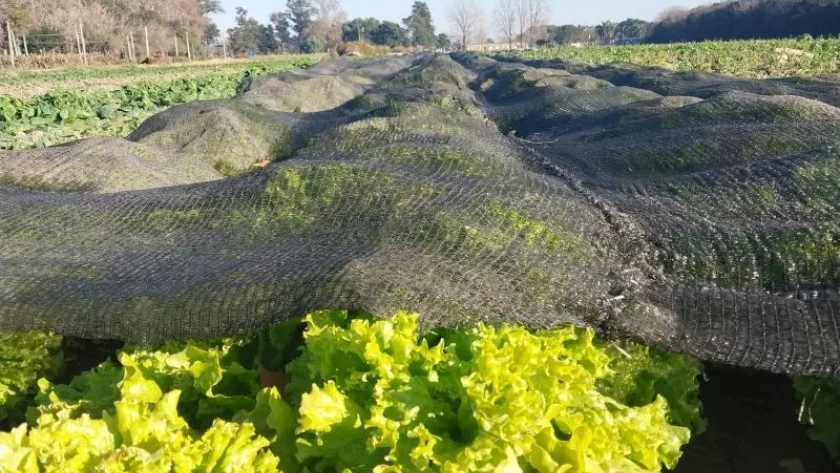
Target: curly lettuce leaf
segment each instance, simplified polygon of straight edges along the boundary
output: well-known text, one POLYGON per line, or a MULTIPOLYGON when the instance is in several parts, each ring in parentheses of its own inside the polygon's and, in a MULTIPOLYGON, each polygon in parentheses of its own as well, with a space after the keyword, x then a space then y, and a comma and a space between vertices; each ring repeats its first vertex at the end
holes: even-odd
POLYGON ((37 380, 42 377, 56 375, 63 361, 61 349, 62 337, 49 333, 34 331, 30 332, 0 332, 0 422, 10 417, 12 422, 20 422, 24 409, 22 401, 35 391, 37 380))
POLYGON ((238 422, 248 422, 254 426, 258 435, 268 440, 271 451, 280 458, 280 470, 285 473, 300 473, 303 469, 296 458, 295 431, 297 424, 297 413, 281 396, 276 388, 271 387, 261 390, 256 397, 256 406, 252 411, 240 413, 234 420, 238 422))
POLYGON ((96 420, 86 413, 74 415, 75 405, 41 415, 33 427, 25 424, 7 433, 0 433, 0 473, 22 472, 27 473, 103 472, 114 473, 222 472, 273 473, 277 471, 279 460, 269 449, 269 440, 258 435, 255 426, 248 422, 237 423, 216 419, 203 434, 193 430, 178 411, 180 390, 172 390, 165 392, 152 380, 145 377, 141 371, 135 370, 120 383, 119 399, 96 420))
POLYGON ((532 333, 522 328, 481 326, 463 331, 441 331, 433 336, 417 339, 417 316, 402 312, 386 322, 349 318, 346 312, 318 312, 307 317, 306 348, 302 356, 288 365, 293 381, 290 387, 293 403, 300 406, 298 433, 298 458, 313 471, 370 470, 377 472, 396 471, 566 471, 570 472, 599 471, 655 471, 675 465, 690 434, 690 429, 669 423, 668 401, 660 395, 639 406, 629 406, 607 395, 602 385, 613 375, 610 352, 597 344, 591 331, 569 328, 532 333))
POLYGON ((31 423, 36 416, 64 411, 73 413, 86 412, 95 418, 101 417, 101 412, 119 399, 118 384, 138 378, 152 381, 164 391, 178 390, 181 394, 178 408, 181 415, 195 428, 208 428, 216 418, 230 419, 240 411, 253 409, 255 404, 254 397, 260 388, 257 370, 245 368, 227 355, 235 342, 231 340, 214 342, 188 342, 171 343, 154 350, 127 348, 117 354, 121 367, 107 361, 95 369, 75 377, 69 385, 55 385, 45 380, 39 381, 40 392, 36 397, 37 407, 28 414, 31 423))
POLYGON ((107 362, 62 386, 39 380, 38 406, 29 411, 29 424, 0 435, 0 471, 45 472, 276 471, 278 464, 284 473, 370 471, 377 472, 648 472, 673 467, 699 418, 696 379, 699 364, 630 344, 614 346, 597 341, 591 331, 569 327, 535 332, 507 326, 481 326, 460 330, 441 329, 418 336, 416 315, 401 311, 390 320, 378 320, 369 314, 321 310, 306 317, 304 333, 296 320, 265 331, 251 339, 169 343, 155 350, 127 348, 119 353, 119 363, 107 362), (265 368, 283 376, 285 382, 264 389, 259 385, 265 368), (73 469, 55 469, 63 463, 73 469))
POLYGON ((680 355, 667 353, 657 349, 632 343, 609 344, 605 347, 612 360, 609 366, 612 374, 598 381, 599 390, 629 407, 641 407, 655 401, 658 395, 667 399, 669 408, 668 421, 674 425, 690 428, 693 434, 702 433, 705 429, 705 422, 701 415, 701 405, 697 380, 702 373, 702 364, 698 360, 680 355))

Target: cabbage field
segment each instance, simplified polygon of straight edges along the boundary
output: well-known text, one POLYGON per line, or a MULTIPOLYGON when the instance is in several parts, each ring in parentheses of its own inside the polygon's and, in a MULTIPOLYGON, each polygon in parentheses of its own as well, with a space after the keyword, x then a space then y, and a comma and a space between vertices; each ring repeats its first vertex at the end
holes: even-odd
POLYGON ((798 39, 785 39, 750 41, 711 41, 700 43, 680 43, 657 45, 627 45, 584 47, 565 47, 527 51, 524 56, 531 59, 550 59, 559 58, 593 64, 605 64, 621 62, 663 67, 679 71, 694 71, 715 73, 732 76, 758 78, 801 76, 836 76, 840 71, 840 38, 815 38, 806 37, 798 39))
MULTIPOLYGON (((840 386, 836 381, 766 375, 723 367, 635 343, 603 340, 594 330, 569 326, 531 331, 515 324, 477 323, 463 328, 427 328, 412 311, 375 314, 338 307, 315 311, 259 331, 227 338, 173 341, 150 345, 86 339, 36 331, 0 333, 0 473, 163 473, 167 472, 262 473, 559 472, 563 473, 736 472, 731 466, 699 467, 704 456, 726 462, 728 455, 705 445, 742 447, 731 432, 747 432, 726 424, 742 419, 738 406, 753 402, 715 391, 730 381, 748 391, 753 386, 767 399, 788 395, 784 408, 766 418, 782 418, 803 458, 785 459, 778 472, 829 473, 840 458, 840 386), (690 450, 691 464, 680 463, 690 450)), ((295 57, 187 65, 0 72, 0 151, 44 148, 96 136, 127 136, 152 116, 180 104, 234 97, 251 78, 311 66, 321 58, 295 57)), ((536 69, 562 60, 600 65, 621 62, 741 77, 831 76, 840 73, 840 40, 797 40, 551 49, 524 53, 536 69)), ((323 145, 308 139, 309 153, 357 152, 345 136, 368 138, 391 125, 389 114, 413 109, 387 102, 381 117, 373 114, 366 130, 344 125, 323 145)), ((497 205, 484 217, 500 219, 531 245, 550 240, 555 249, 571 244, 531 217, 497 205)), ((328 194, 344 184, 342 174, 328 175, 318 187, 325 195, 309 195, 304 173, 287 172, 273 181, 275 193, 291 192, 307 205, 338 198, 328 194)), ((159 210, 148 226, 201 222, 202 210, 159 210)), ((434 96, 436 109, 478 117, 476 104, 451 100, 441 92, 434 96)), ((421 158, 457 168, 458 154, 432 151, 421 158)), ((450 126, 444 119, 423 130, 413 122, 420 114, 399 116, 431 143, 429 130, 450 126)), ((474 233, 467 236, 479 253, 497 242, 474 233)), ((435 228, 443 235, 457 224, 442 219, 435 228)), ((364 97, 348 100, 360 109, 370 106, 364 97)), ((410 77, 420 83, 429 80, 420 69, 410 77)), ((486 170, 466 167, 458 172, 477 175, 486 170)), ((330 87, 331 100, 347 91, 330 87)), ((393 155, 411 153, 394 146, 393 155)), ((282 197, 273 210, 282 214, 282 197)), ((774 410, 770 403, 755 408, 774 410)))
POLYGON ((51 71, 0 71, 0 149, 24 149, 44 147, 93 136, 125 136, 138 127, 143 120, 171 106, 198 100, 229 98, 236 94, 243 78, 279 72, 314 63, 316 57, 294 57, 191 65, 101 67, 88 69, 76 68, 51 71))

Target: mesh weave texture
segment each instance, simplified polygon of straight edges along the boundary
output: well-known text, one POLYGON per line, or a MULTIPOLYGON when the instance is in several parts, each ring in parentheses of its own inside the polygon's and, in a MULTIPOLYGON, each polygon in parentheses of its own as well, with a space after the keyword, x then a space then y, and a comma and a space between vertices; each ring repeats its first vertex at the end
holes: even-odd
POLYGON ((821 79, 748 80, 631 66, 590 67, 558 61, 524 64, 514 59, 423 54, 359 60, 333 59, 310 68, 246 81, 237 99, 181 105, 150 118, 128 138, 91 139, 41 150, 0 153, 0 330, 47 329, 70 335, 151 343, 170 339, 214 337, 249 331, 319 308, 363 309, 385 316, 403 308, 421 313, 423 327, 469 325, 480 321, 517 323, 536 329, 571 323, 593 327, 606 337, 636 340, 708 360, 793 374, 840 377, 840 227, 840 82, 821 79), (274 162, 263 170, 252 165, 267 158, 274 162))

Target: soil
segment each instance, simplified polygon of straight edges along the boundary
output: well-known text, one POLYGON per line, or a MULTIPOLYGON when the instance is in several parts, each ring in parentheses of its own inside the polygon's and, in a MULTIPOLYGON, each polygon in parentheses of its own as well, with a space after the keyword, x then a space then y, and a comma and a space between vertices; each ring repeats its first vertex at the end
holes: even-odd
POLYGON ((92 369, 107 360, 117 361, 116 353, 124 346, 123 342, 110 340, 100 341, 95 341, 66 336, 62 339, 62 351, 65 357, 61 372, 51 381, 55 384, 69 384, 75 376, 92 369))
POLYGON ((800 403, 796 397, 789 377, 737 368, 707 365, 706 370, 707 381, 701 381, 701 397, 704 407, 704 416, 708 423, 706 432, 696 436, 684 450, 684 454, 674 473, 840 473, 840 464, 832 461, 822 445, 809 439, 807 435, 807 426, 798 422, 800 403))

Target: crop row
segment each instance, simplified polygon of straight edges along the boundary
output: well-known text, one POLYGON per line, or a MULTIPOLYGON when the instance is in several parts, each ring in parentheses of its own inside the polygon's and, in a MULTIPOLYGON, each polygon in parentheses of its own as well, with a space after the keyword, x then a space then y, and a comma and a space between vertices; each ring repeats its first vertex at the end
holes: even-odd
POLYGON ((561 59, 584 62, 598 65, 619 62, 662 67, 680 71, 701 71, 735 76, 758 77, 815 76, 835 75, 840 73, 840 39, 821 39, 801 38, 795 39, 685 43, 658 45, 627 45, 617 46, 565 47, 534 50, 524 53, 529 59, 561 59))
POLYGON ((6 95, 0 95, 0 149, 22 149, 44 147, 92 136, 124 136, 131 132, 146 118, 168 107, 192 101, 225 98, 235 95, 244 75, 254 76, 282 71, 311 64, 313 59, 296 58, 292 60, 240 63, 239 69, 211 72, 201 77, 191 78, 173 78, 166 74, 160 78, 123 86, 116 90, 94 91, 58 89, 28 100, 24 100, 6 95))

